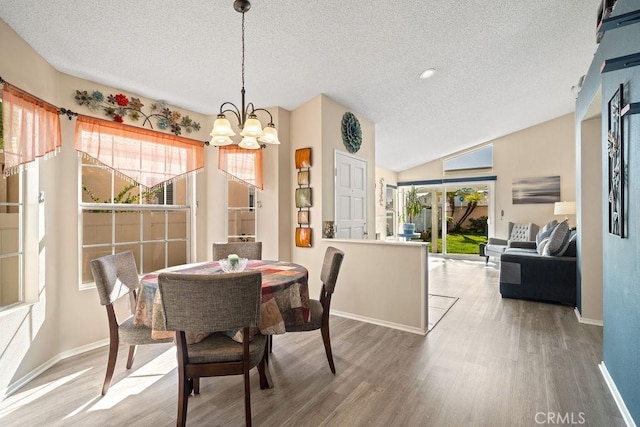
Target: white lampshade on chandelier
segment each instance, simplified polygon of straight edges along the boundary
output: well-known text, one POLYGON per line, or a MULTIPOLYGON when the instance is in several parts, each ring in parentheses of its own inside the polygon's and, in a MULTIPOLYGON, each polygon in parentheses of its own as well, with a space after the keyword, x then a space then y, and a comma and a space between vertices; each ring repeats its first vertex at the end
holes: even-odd
POLYGON ((232 128, 230 123, 225 114, 232 113, 236 118, 238 122, 238 126, 241 130, 240 135, 243 137, 238 146, 246 149, 259 149, 264 146, 260 144, 280 144, 277 131, 273 122, 273 118, 271 114, 268 110, 261 108, 255 108, 253 103, 245 104, 245 20, 244 15, 251 7, 249 0, 234 0, 234 9, 238 12, 242 14, 242 78, 241 101, 241 108, 230 102, 225 102, 221 105, 219 113, 210 134, 212 138, 210 142, 213 145, 220 146, 233 144, 231 137, 236 135, 232 128), (255 114, 259 110, 267 113, 270 119, 269 123, 263 128, 261 123, 255 114))

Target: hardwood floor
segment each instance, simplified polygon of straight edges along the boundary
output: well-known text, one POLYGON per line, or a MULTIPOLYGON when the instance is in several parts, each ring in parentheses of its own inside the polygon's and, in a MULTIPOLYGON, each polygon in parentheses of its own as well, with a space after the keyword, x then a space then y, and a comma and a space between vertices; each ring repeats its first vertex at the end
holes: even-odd
MULTIPOLYGON (((623 420, 597 368, 602 356, 602 327, 578 324, 572 308, 568 307, 500 298, 498 287, 498 270, 481 262, 433 258, 430 274, 430 293, 460 298, 426 337, 333 316, 331 320, 332 345, 337 372, 336 377, 330 372, 319 331, 278 336, 274 338, 270 367, 274 389, 259 390, 257 371, 253 370, 251 395, 253 423, 262 426, 326 425, 331 426, 521 426, 578 424, 588 426, 624 426, 623 420)), ((0 404, 0 426, 167 426, 176 425, 177 387, 174 349, 169 343, 140 347, 132 371, 125 371, 126 347, 121 347, 112 385, 106 397, 99 397, 108 354, 107 347, 62 361, 0 404)), ((188 425, 224 426, 244 424, 242 376, 201 379, 201 395, 189 398, 188 425)), ((349 284, 341 282, 334 297, 340 299, 340 288, 349 284)))

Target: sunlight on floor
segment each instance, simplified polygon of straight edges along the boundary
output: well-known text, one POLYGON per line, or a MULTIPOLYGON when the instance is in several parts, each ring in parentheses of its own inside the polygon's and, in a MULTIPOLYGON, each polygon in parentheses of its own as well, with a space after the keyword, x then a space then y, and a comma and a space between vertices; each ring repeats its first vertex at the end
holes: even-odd
MULTIPOLYGON (((175 347, 171 347, 166 351, 158 356, 123 379, 116 383, 112 383, 107 394, 92 406, 88 411, 110 409, 123 400, 132 395, 138 394, 159 380, 164 376, 176 368, 176 352, 175 347)), ((116 369, 121 368, 123 366, 117 366, 116 369)))
POLYGON ((5 400, 0 405, 0 419, 1 419, 22 406, 27 405, 55 390, 61 386, 76 379, 93 368, 88 368, 47 383, 37 387, 32 388, 26 391, 16 393, 5 400))

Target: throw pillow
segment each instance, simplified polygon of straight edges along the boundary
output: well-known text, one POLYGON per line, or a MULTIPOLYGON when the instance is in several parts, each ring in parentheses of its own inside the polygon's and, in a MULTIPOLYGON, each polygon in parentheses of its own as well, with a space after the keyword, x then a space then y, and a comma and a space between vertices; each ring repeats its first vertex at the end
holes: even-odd
POLYGON ((558 224, 557 220, 554 219, 543 226, 536 236, 536 244, 539 245, 542 240, 550 236, 553 231, 558 224))
POLYGON ((562 256, 566 250, 569 244, 571 235, 567 221, 566 220, 556 226, 553 231, 549 237, 549 241, 545 247, 543 251, 543 255, 558 256, 562 256))
POLYGON ((577 232, 575 228, 571 230, 571 236, 569 240, 569 244, 566 251, 564 252, 563 256, 570 257, 576 257, 577 255, 577 232))
POLYGON ((539 255, 544 255, 544 250, 547 245, 548 245, 549 241, 549 237, 546 237, 543 239, 538 243, 536 248, 539 255))

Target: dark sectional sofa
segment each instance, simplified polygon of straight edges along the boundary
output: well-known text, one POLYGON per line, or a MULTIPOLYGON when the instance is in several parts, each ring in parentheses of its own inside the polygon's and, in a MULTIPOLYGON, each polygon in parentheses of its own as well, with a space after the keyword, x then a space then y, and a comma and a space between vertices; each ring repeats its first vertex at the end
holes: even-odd
POLYGON ((500 291, 503 298, 510 298, 525 299, 563 304, 575 307, 577 295, 577 279, 576 246, 575 240, 570 243, 568 248, 562 256, 546 256, 538 254, 533 241, 533 246, 524 244, 506 249, 500 260, 500 291))

